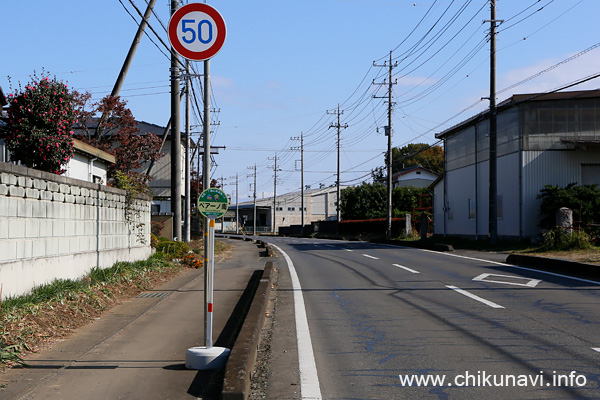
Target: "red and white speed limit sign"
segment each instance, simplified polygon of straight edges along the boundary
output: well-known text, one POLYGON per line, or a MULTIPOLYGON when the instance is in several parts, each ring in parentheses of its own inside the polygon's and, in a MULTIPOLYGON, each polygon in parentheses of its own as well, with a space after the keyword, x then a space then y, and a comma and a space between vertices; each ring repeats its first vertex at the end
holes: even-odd
POLYGON ((191 60, 200 61, 209 59, 219 52, 225 42, 226 34, 226 28, 224 20, 218 11, 209 5, 200 3, 190 3, 178 9, 172 16, 169 22, 168 35, 171 45, 176 52, 182 56, 191 60))

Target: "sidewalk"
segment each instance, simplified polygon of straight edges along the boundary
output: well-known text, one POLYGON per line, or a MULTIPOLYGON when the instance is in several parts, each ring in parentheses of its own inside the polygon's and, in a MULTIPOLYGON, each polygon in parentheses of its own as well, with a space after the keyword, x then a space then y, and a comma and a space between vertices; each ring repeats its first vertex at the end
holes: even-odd
MULTIPOLYGON (((171 399, 212 398, 211 392, 218 391, 222 372, 185 370, 185 352, 189 347, 204 345, 203 319, 204 291, 204 269, 187 271, 164 285, 119 305, 98 319, 80 329, 63 341, 54 344, 52 348, 26 358, 26 361, 32 368, 14 369, 0 376, 0 384, 7 384, 6 388, 0 390, 0 399, 42 399, 46 400, 93 399, 171 399)), ((215 263, 214 322, 213 336, 217 345, 220 335, 255 270, 264 270, 265 258, 261 259, 256 245, 250 242, 227 240, 235 249, 226 260, 215 263)))

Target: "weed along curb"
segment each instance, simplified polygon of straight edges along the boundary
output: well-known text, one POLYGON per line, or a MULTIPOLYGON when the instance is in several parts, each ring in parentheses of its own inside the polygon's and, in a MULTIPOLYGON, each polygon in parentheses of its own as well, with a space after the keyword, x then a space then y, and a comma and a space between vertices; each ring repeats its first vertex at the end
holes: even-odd
POLYGON ((257 352, 260 342, 262 328, 265 320, 265 314, 269 300, 272 284, 275 279, 276 271, 274 267, 273 262, 269 261, 266 264, 253 300, 240 332, 230 354, 225 370, 222 394, 222 400, 245 400, 249 394, 251 374, 256 360, 257 352))

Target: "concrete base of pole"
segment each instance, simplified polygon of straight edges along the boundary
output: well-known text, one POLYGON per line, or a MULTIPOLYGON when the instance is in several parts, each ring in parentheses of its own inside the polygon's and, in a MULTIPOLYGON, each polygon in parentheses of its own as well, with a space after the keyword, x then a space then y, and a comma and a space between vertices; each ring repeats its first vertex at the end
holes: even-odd
POLYGON ((212 347, 207 349, 206 347, 191 347, 186 352, 186 359, 185 366, 187 369, 200 370, 223 370, 230 354, 230 349, 219 347, 212 347))

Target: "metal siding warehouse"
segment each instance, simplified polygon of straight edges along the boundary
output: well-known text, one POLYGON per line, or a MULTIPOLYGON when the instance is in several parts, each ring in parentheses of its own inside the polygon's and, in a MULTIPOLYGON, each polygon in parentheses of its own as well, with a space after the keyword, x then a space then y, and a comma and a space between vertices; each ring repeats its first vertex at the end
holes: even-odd
MULTIPOLYGON (((497 162, 498 228, 498 237, 519 238, 533 238, 539 235, 539 212, 541 200, 536 199, 544 185, 566 186, 570 183, 600 183, 600 176, 596 176, 600 168, 600 90, 544 94, 515 95, 498 106, 497 162)), ((475 238, 488 235, 489 169, 489 116, 487 111, 435 136, 445 140, 445 176, 435 184, 434 232, 438 234, 467 236, 475 238)))

